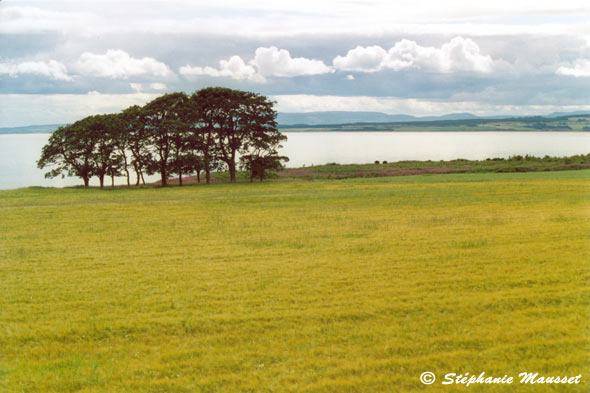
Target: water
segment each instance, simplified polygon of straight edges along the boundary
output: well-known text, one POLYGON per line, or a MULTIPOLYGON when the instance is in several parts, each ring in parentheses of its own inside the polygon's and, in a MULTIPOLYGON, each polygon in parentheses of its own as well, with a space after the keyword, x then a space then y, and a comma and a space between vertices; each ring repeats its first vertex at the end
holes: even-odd
POLYGON ((561 156, 590 153, 590 133, 575 132, 400 132, 320 132, 316 133, 286 133, 289 139, 282 153, 291 158, 289 166, 298 167, 304 165, 333 162, 342 163, 371 163, 377 160, 386 160, 390 162, 404 160, 450 160, 460 158, 478 160, 489 158, 507 158, 512 155, 561 156))
MULTIPOLYGON (((481 159, 499 157, 507 158, 512 155, 561 156, 590 153, 590 133, 576 132, 316 132, 312 133, 284 132, 289 137, 280 153, 290 158, 289 167, 297 167, 322 164, 332 162, 343 163, 367 163, 386 160, 390 162, 402 160, 448 160, 460 158, 471 159, 481 159)), ((44 171, 36 168, 36 162, 40 156, 42 147, 46 144, 50 134, 21 134, 17 135, 0 135, 0 189, 8 189, 31 186, 59 187, 83 184, 81 180, 76 178, 64 178, 44 179, 44 171)), ((123 184, 127 181, 123 178, 118 178, 115 183, 123 184)), ((153 175, 145 181, 155 181, 159 178, 153 175)), ((91 184, 98 185, 97 179, 92 179, 91 184)), ((110 185, 110 178, 105 181, 110 185)), ((132 183, 136 182, 132 175, 132 183)))

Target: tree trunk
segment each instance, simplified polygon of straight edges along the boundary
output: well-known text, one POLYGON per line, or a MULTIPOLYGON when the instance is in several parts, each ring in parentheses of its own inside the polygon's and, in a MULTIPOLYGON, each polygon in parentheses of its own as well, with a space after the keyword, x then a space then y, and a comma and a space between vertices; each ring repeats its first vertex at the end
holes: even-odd
POLYGON ((210 168, 209 155, 206 151, 204 154, 204 170, 205 172, 206 184, 210 184, 210 168))
POLYGON ((197 170, 197 182, 200 183, 200 170, 197 170))
POLYGON ((128 166, 126 162, 125 165, 125 169, 127 181, 127 185, 130 186, 130 171, 128 170, 128 166))
POLYGON ((182 171, 180 171, 178 172, 179 178, 179 186, 182 186, 183 184, 182 175, 182 171))
POLYGON ((135 169, 137 179, 136 180, 136 186, 139 186, 140 180, 141 174, 140 176, 140 171, 137 165, 138 164, 134 164, 134 171, 135 169))
POLYGON ((235 150, 232 150, 231 155, 231 157, 228 163, 230 175, 230 182, 235 184, 236 180, 236 165, 235 158, 236 154, 235 150))
POLYGON ((130 186, 130 173, 128 169, 128 164, 126 155, 124 151, 123 150, 124 164, 124 170, 126 174, 127 180, 127 185, 130 186))
POLYGON ((85 188, 89 187, 89 177, 87 176, 82 176, 84 183, 84 187, 87 187, 85 188))
POLYGON ((104 174, 99 176, 100 186, 101 189, 104 188, 104 174))
POLYGON ((235 161, 231 161, 231 160, 226 164, 228 164, 230 176, 230 181, 231 183, 235 183, 235 178, 236 170, 235 161))
POLYGON ((111 175, 111 181, 112 181, 111 185, 114 189, 115 185, 114 177, 115 179, 114 175, 111 175))
POLYGON ((161 175, 161 179, 162 187, 166 187, 167 185, 167 176, 166 169, 165 167, 161 167, 160 171, 161 175))
POLYGON ((140 173, 143 186, 144 185, 146 184, 143 173, 144 172, 140 170, 140 173))

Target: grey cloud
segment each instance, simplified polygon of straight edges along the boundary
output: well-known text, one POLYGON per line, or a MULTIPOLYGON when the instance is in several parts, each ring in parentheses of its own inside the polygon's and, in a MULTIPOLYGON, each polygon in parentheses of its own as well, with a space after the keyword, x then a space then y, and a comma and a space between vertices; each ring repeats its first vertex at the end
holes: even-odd
MULTIPOLYGON (((271 18, 269 30, 241 34, 241 30, 219 30, 189 29, 195 14, 173 16, 171 11, 147 10, 140 12, 142 20, 129 18, 129 29, 122 25, 123 19, 112 10, 99 11, 88 2, 71 3, 77 14, 72 15, 64 11, 47 15, 57 20, 68 19, 63 28, 67 30, 63 35, 56 22, 50 32, 0 35, 1 63, 18 64, 32 62, 47 64, 51 60, 64 64, 73 81, 51 79, 48 75, 19 73, 14 77, 0 74, 0 93, 84 94, 92 90, 113 94, 128 94, 136 91, 130 84, 140 85, 143 92, 185 91, 190 92, 206 86, 219 85, 271 95, 291 94, 390 97, 408 99, 487 102, 491 104, 529 105, 555 102, 561 105, 578 104, 589 100, 590 79, 568 75, 568 70, 575 70, 583 66, 582 59, 590 59, 590 49, 584 35, 566 26, 552 28, 545 35, 541 26, 485 26, 472 21, 453 29, 440 25, 398 26, 389 30, 362 32, 327 26, 324 31, 308 30, 290 30, 292 25, 287 26, 282 34, 272 32, 278 22, 271 18), (393 59, 404 59, 408 51, 413 57, 410 67, 384 67, 373 73, 358 72, 368 66, 344 67, 337 73, 326 72, 336 57, 343 57, 356 47, 380 47, 386 52, 403 40, 413 41, 421 48, 431 47, 439 50, 456 36, 458 31, 465 40, 471 40, 477 44, 476 58, 482 62, 455 62, 466 66, 445 68, 435 61, 432 67, 416 50, 398 51, 393 59), (243 69, 251 67, 268 81, 262 85, 253 78, 231 79, 236 73, 223 73, 219 61, 226 61, 237 55, 243 62, 243 69), (289 52, 286 63, 276 62, 267 67, 257 67, 254 63, 257 48, 276 47, 273 56, 283 49, 289 52), (137 68, 118 65, 107 56, 108 50, 119 50, 127 54, 129 62, 151 57, 154 68, 145 63, 137 68), (201 68, 199 77, 168 74, 163 71, 167 67, 173 72, 187 65, 201 68), (307 67, 288 68, 298 58, 317 62, 319 72, 304 72, 307 67), (81 27, 85 20, 94 23, 112 22, 112 26, 97 30, 81 27), (87 67, 77 67, 78 60, 85 53, 101 56, 85 63, 87 67), (150 32, 149 23, 139 30, 142 22, 167 18, 150 32), (482 72, 488 63, 487 56, 493 61, 490 72, 482 72), (174 17, 178 17, 179 30, 172 29, 174 17), (151 88, 156 82, 166 86, 160 90, 151 88), (81 18, 78 22, 69 20, 77 16, 81 18)), ((253 26, 262 21, 269 12, 250 9, 246 12, 236 8, 229 10, 224 25, 231 25, 242 19, 253 26)), ((224 19, 222 9, 204 8, 201 16, 213 15, 212 21, 224 19)), ((46 2, 35 2, 38 7, 48 7, 46 2)), ((308 15, 313 21, 319 15, 313 12, 308 15)), ((289 16, 280 11, 280 18, 289 16)))

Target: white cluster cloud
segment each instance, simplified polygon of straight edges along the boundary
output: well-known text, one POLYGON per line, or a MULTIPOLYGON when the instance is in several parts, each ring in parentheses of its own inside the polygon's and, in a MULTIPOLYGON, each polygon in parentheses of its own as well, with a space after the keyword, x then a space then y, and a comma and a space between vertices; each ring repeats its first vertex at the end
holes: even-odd
POLYGON ((180 68, 179 71, 182 75, 204 75, 216 77, 228 77, 239 80, 250 80, 258 82, 265 82, 267 77, 290 77, 306 75, 315 75, 333 72, 332 68, 326 65, 320 60, 309 59, 301 57, 292 58, 288 50, 272 47, 260 47, 256 49, 254 59, 247 63, 239 56, 233 56, 226 60, 219 61, 219 68, 205 67, 194 67, 187 65, 180 68))
POLYGON ((135 92, 140 93, 143 91, 143 85, 140 83, 129 83, 130 86, 135 92))
POLYGON ((560 75, 564 75, 578 77, 590 77, 590 59, 581 59, 577 61, 572 65, 567 67, 563 65, 556 70, 556 74, 560 75))
POLYGON ((333 72, 333 70, 322 62, 323 61, 300 57, 292 58, 288 50, 280 49, 274 46, 270 47, 261 47, 256 49, 254 59, 249 63, 256 67, 258 71, 262 76, 288 77, 307 75, 315 75, 333 72))
POLYGON ((379 46, 371 46, 367 47, 357 46, 355 49, 349 50, 346 56, 338 56, 334 58, 333 63, 336 69, 344 71, 350 71, 373 72, 379 71, 382 67, 383 60, 387 57, 387 52, 379 46))
MULTIPOLYGON (((163 91, 167 89, 167 87, 164 83, 151 83, 149 86, 150 89, 156 91, 163 91)), ((129 86, 137 93, 142 93, 144 89, 144 86, 140 83, 129 83, 129 86)))
MULTIPOLYGON (((165 64, 150 57, 145 57, 140 59, 132 57, 123 50, 114 50, 110 49, 104 54, 96 54, 88 52, 83 53, 73 64, 69 64, 76 74, 89 76, 104 77, 115 79, 127 79, 132 76, 147 75, 164 77, 172 74, 170 68, 165 64)), ((30 74, 48 77, 55 80, 70 81, 74 80, 72 76, 68 74, 68 69, 64 63, 54 60, 47 61, 28 61, 17 63, 0 63, 0 75, 4 74, 13 77, 23 74, 30 74)), ((161 83, 153 83, 149 86, 154 90, 165 90, 167 86, 161 83)), ((139 92, 143 88, 140 84, 132 83, 130 87, 139 92)))
POLYGON ((130 76, 147 75, 159 76, 164 77, 172 74, 170 68, 165 64, 151 57, 145 57, 140 59, 131 57, 129 54, 122 50, 114 50, 110 49, 104 54, 96 54, 88 52, 83 53, 78 60, 75 65, 76 70, 81 74, 100 77, 106 77, 114 79, 128 79, 130 76))
POLYGON ((162 83, 157 83, 157 82, 155 83, 151 83, 150 86, 151 89, 159 91, 162 91, 167 89, 167 87, 166 85, 162 83))
MULTIPOLYGON (((319 60, 300 57, 292 57, 288 50, 275 47, 260 47, 256 49, 254 58, 248 64, 239 56, 233 56, 228 59, 219 61, 219 68, 208 67, 193 67, 189 65, 180 68, 179 72, 183 75, 203 75, 217 77, 230 77, 237 80, 250 80, 263 83, 269 77, 290 77, 308 75, 317 75, 341 71, 374 72, 389 70, 398 71, 411 68, 446 73, 461 71, 467 71, 487 73, 492 70, 494 62, 491 56, 482 54, 478 45, 470 38, 456 37, 438 48, 421 46, 414 41, 404 39, 398 42, 387 51, 379 46, 358 46, 350 51, 344 56, 338 56, 334 58, 332 67, 319 60)), ((350 75, 346 78, 350 80, 355 76, 350 75)))
POLYGON ((0 63, 0 74, 6 74, 15 77, 21 74, 29 74, 45 76, 55 80, 72 81, 72 77, 68 75, 66 66, 62 63, 54 60, 48 61, 32 61, 17 63, 0 63))
POLYGON ((238 80, 246 80, 263 81, 263 78, 257 74, 253 66, 246 64, 240 56, 233 56, 226 60, 220 60, 218 69, 211 67, 193 67, 189 65, 184 66, 179 69, 180 74, 187 76, 198 76, 227 77, 238 80))
POLYGON ((398 42, 387 51, 379 46, 372 46, 366 47, 358 46, 350 51, 344 56, 338 56, 332 61, 336 70, 366 72, 375 72, 390 69, 396 71, 412 68, 445 73, 459 71, 490 72, 493 67, 493 59, 488 55, 482 54, 478 45, 470 38, 456 37, 443 44, 440 48, 420 46, 417 42, 404 39, 398 42))

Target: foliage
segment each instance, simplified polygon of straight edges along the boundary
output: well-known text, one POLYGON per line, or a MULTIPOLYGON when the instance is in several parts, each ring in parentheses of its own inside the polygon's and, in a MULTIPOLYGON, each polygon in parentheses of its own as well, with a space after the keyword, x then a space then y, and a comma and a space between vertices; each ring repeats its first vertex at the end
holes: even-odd
POLYGON ((91 163, 94 169, 94 174, 99 178, 100 188, 104 187, 104 177, 108 175, 113 177, 119 175, 121 171, 121 163, 120 156, 116 154, 117 148, 118 129, 120 128, 118 116, 114 115, 98 115, 94 116, 90 116, 80 121, 83 128, 94 137, 94 153, 91 157, 91 163))
POLYGON ((250 182, 257 178, 262 182, 269 170, 270 171, 278 171, 283 169, 283 162, 288 162, 288 157, 275 154, 263 155, 251 154, 249 155, 245 155, 240 158, 242 168, 250 173, 250 182))
POLYGON ((183 93, 173 93, 161 96, 146 104, 142 111, 145 122, 145 126, 148 131, 149 146, 151 146, 152 154, 152 159, 148 166, 154 171, 158 171, 161 175, 162 186, 167 186, 168 173, 172 168, 178 171, 182 177, 182 157, 187 141, 186 131, 188 127, 185 121, 184 115, 188 101, 188 97, 183 93))
POLYGON ((276 129, 276 113, 273 108, 273 103, 263 96, 257 94, 217 87, 203 89, 194 94, 194 100, 198 109, 196 118, 201 125, 200 131, 214 140, 213 150, 216 157, 227 165, 231 182, 235 182, 236 167, 238 155, 247 155, 249 151, 254 150, 254 154, 264 151, 274 151, 280 147, 280 143, 287 138, 276 129))
POLYGON ((85 126, 85 121, 79 121, 71 125, 59 127, 50 137, 47 144, 43 147, 41 157, 37 163, 39 168, 52 167, 53 169, 45 174, 46 178, 68 175, 82 178, 86 187, 89 185, 89 180, 95 173, 95 169, 92 163, 92 158, 94 153, 95 143, 97 138, 85 126))
POLYGON ((196 92, 190 97, 181 92, 166 94, 151 101, 143 107, 132 106, 118 114, 90 116, 79 121, 70 126, 60 127, 50 139, 38 163, 40 168, 54 167, 46 176, 73 175, 81 177, 87 187, 90 176, 97 176, 103 188, 105 175, 113 177, 125 174, 130 185, 130 165, 135 169, 137 179, 136 186, 144 179, 144 172, 148 174, 160 173, 162 187, 167 185, 170 174, 178 174, 180 186, 184 175, 196 172, 200 181, 200 172, 204 170, 209 184, 211 171, 228 167, 231 182, 236 181, 236 162, 239 156, 246 155, 271 156, 281 147, 280 143, 287 138, 276 129, 276 113, 273 108, 273 103, 263 96, 253 93, 223 88, 207 88, 196 92))
POLYGON ((145 184, 143 173, 145 172, 151 161, 151 153, 149 149, 148 133, 141 107, 134 105, 122 111, 120 115, 121 119, 121 126, 119 136, 117 139, 119 151, 125 152, 129 150, 131 154, 131 159, 130 163, 133 167, 136 174, 136 185, 139 185, 140 180, 145 184))

